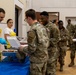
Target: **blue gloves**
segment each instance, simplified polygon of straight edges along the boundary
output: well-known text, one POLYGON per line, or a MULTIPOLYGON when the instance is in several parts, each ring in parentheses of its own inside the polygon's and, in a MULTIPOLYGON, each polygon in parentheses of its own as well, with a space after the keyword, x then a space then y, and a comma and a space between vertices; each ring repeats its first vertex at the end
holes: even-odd
POLYGON ((2 38, 0 38, 0 44, 7 44, 6 40, 2 38))

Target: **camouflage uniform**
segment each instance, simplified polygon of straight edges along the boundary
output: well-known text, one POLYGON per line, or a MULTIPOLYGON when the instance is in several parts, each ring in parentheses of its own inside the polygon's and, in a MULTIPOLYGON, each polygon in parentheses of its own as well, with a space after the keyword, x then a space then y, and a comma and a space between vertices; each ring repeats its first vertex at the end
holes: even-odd
POLYGON ((74 38, 76 38, 76 25, 74 25, 74 38))
POLYGON ((70 36, 69 37, 68 41, 70 48, 71 46, 71 45, 73 42, 73 40, 72 40, 74 36, 74 31, 75 33, 74 28, 75 27, 71 24, 68 24, 66 27, 68 31, 70 36))
POLYGON ((48 49, 48 53, 49 57, 47 64, 47 75, 56 75, 56 61, 58 56, 57 53, 58 55, 57 43, 59 42, 60 36, 59 30, 55 24, 54 26, 54 24, 50 22, 45 26, 48 34, 48 36, 50 40, 50 45, 48 49))
POLYGON ((74 26, 72 24, 68 24, 67 27, 66 27, 69 32, 70 35, 73 39, 74 35, 74 26))
POLYGON ((64 58, 66 55, 67 46, 67 42, 69 38, 68 36, 68 32, 65 28, 61 28, 63 29, 60 29, 60 35, 61 39, 58 44, 59 56, 60 69, 60 71, 63 71, 64 59, 64 58))
POLYGON ((70 62, 69 67, 73 66, 74 64, 75 52, 76 46, 75 48, 76 42, 73 42, 72 39, 74 38, 75 32, 75 27, 71 24, 66 26, 68 27, 67 28, 71 37, 69 40, 71 40, 71 44, 69 41, 71 50, 70 59, 71 57, 71 64, 70 62))
MULTIPOLYGON (((76 42, 73 42, 73 43, 71 47, 72 51, 71 49, 71 59, 73 59, 74 61, 75 56, 76 46, 76 42)), ((75 24, 73 31, 74 29, 73 38, 74 40, 76 37, 76 26, 75 24)), ((73 61, 73 63, 74 63, 74 62, 73 61)))
POLYGON ((31 27, 30 31, 28 33, 28 45, 27 49, 26 46, 23 50, 24 52, 29 54, 30 58, 30 75, 45 75, 47 62, 48 58, 48 53, 47 49, 49 45, 49 39, 47 35, 46 30, 43 26, 42 24, 41 26, 41 24, 37 22, 38 23, 33 24, 31 27))
MULTIPOLYGON (((71 49, 71 58, 75 58, 75 54, 76 48, 76 42, 73 42, 72 46, 71 47, 72 51, 71 49)), ((74 40, 76 37, 76 26, 75 24, 73 31, 74 29, 73 38, 74 40)))

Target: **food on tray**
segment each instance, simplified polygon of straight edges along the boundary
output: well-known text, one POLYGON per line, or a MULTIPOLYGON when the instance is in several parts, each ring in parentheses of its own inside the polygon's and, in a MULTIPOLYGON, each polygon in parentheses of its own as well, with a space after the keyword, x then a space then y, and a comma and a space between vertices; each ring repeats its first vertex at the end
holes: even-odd
POLYGON ((2 52, 14 52, 14 50, 5 50, 2 52))
POLYGON ((4 50, 3 52, 8 52, 4 50))
POLYGON ((8 52, 14 52, 14 50, 8 50, 8 52))

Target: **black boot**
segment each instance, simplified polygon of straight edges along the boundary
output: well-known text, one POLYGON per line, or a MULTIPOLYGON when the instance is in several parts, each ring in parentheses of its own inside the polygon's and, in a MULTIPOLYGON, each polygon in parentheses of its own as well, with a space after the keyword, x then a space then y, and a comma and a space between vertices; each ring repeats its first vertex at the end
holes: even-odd
POLYGON ((74 58, 71 58, 71 62, 68 66, 68 67, 72 67, 74 64, 74 58))

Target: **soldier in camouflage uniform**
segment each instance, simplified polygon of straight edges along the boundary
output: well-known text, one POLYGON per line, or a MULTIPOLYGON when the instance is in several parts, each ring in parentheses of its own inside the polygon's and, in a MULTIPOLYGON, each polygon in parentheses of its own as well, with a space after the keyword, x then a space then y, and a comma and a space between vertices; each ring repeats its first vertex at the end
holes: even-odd
POLYGON ((48 53, 47 49, 49 45, 49 39, 47 35, 46 30, 43 25, 42 25, 38 22, 37 22, 36 18, 36 14, 34 10, 32 9, 30 9, 26 11, 25 14, 27 23, 31 26, 30 31, 28 33, 28 47, 23 47, 25 48, 21 47, 20 46, 19 51, 24 53, 28 53, 30 57, 30 75, 45 75, 46 70, 46 66, 48 57, 48 53))
POLYGON ((74 38, 76 38, 76 25, 74 25, 74 38))
MULTIPOLYGON (((71 57, 70 55, 71 59, 71 64, 70 62, 69 67, 72 67, 74 64, 75 55, 76 49, 76 41, 73 41, 72 45, 71 46, 71 55, 70 53, 71 57)), ((73 31, 74 29, 73 39, 76 39, 76 26, 75 24, 73 31)))
POLYGON ((60 69, 61 73, 63 71, 64 59, 66 54, 67 46, 67 42, 69 38, 68 31, 65 29, 63 25, 63 21, 61 19, 58 23, 58 25, 60 32, 60 36, 61 38, 58 44, 59 56, 60 69))
POLYGON ((56 75, 56 61, 58 56, 57 53, 58 55, 57 43, 58 43, 60 38, 60 34, 59 30, 56 25, 52 24, 54 23, 49 22, 49 16, 47 12, 45 11, 44 11, 40 13, 41 21, 42 19, 43 24, 45 27, 46 28, 49 39, 50 43, 48 48, 48 52, 49 58, 47 62, 47 75, 56 75))
POLYGON ((71 63, 67 66, 72 67, 74 64, 75 52, 75 44, 76 46, 75 41, 74 43, 72 39, 74 38, 75 31, 74 27, 71 23, 71 20, 69 18, 67 28, 69 32, 70 37, 71 36, 69 40, 69 44, 71 49, 71 55, 70 53, 71 63))
POLYGON ((74 35, 74 27, 72 23, 71 25, 71 20, 69 18, 68 23, 68 25, 66 27, 69 32, 70 35, 73 39, 74 35))

